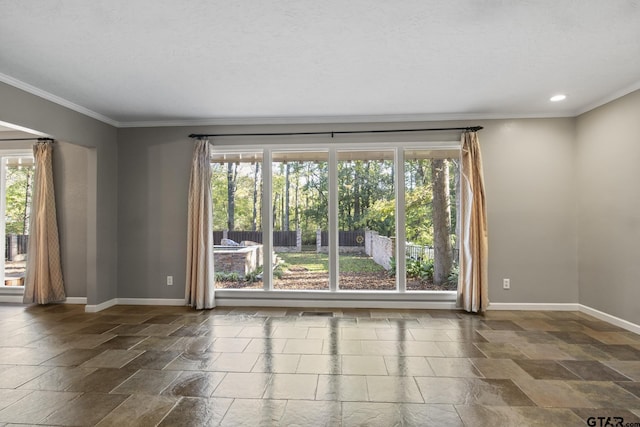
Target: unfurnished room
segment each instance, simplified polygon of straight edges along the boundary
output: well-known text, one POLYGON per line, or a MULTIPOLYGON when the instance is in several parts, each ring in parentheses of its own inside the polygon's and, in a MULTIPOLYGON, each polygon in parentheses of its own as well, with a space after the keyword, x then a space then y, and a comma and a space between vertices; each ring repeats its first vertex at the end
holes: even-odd
POLYGON ((640 0, 442 1, 154 1, 0 0, 0 229, 5 255, 0 264, 0 425, 87 426, 391 426, 640 425, 640 262, 640 197, 640 0))

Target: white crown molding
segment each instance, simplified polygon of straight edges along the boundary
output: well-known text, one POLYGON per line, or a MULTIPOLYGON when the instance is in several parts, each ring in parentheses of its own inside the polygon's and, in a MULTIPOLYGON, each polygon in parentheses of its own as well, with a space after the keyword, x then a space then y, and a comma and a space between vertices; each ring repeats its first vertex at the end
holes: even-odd
POLYGON ((77 112, 95 119, 115 127, 120 127, 120 123, 114 120, 96 112, 67 100, 56 95, 50 93, 24 82, 10 76, 0 73, 0 81, 34 95, 77 112))
POLYGON ((257 125, 333 124, 374 123, 428 122, 483 120, 553 118, 574 117, 574 113, 540 113, 518 114, 488 113, 475 113, 471 114, 412 114, 390 115, 357 115, 335 116, 292 116, 270 117, 236 117, 190 120, 119 122, 119 128, 169 127, 208 126, 257 125))
POLYGON ((640 89, 640 80, 613 93, 608 96, 586 106, 576 111, 575 114, 576 117, 588 112, 608 103, 624 96, 635 91, 640 89))
POLYGON ((34 130, 24 127, 16 125, 6 122, 0 121, 0 126, 12 129, 11 131, 3 131, 3 133, 18 133, 29 134, 25 136, 34 135, 40 137, 50 137, 50 135, 34 130))

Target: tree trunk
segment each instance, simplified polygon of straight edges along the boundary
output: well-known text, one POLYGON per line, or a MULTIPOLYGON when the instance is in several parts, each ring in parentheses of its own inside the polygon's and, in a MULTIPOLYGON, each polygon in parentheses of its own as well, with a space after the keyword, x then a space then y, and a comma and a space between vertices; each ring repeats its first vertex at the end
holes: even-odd
POLYGON ((290 227, 290 208, 289 210, 290 202, 290 164, 286 162, 285 169, 285 193, 283 203, 283 231, 289 231, 290 227))
POLYGON ((417 186, 421 185, 425 185, 427 184, 424 164, 424 160, 419 160, 415 163, 417 163, 416 178, 415 177, 416 185, 417 186))
POLYGON ((256 161, 255 165, 254 176, 253 201, 252 220, 252 231, 257 231, 257 215, 258 193, 258 180, 260 167, 260 163, 256 161))
POLYGON ((228 203, 227 216, 228 216, 227 223, 227 228, 229 231, 234 230, 235 226, 234 220, 235 212, 235 205, 236 177, 236 173, 237 169, 235 163, 228 162, 227 167, 227 199, 228 203))
POLYGON ((272 217, 273 222, 272 225, 274 230, 277 230, 278 225, 278 221, 277 214, 280 195, 279 193, 275 193, 274 195, 272 209, 272 217))
POLYGON ((295 187, 295 197, 294 204, 295 208, 294 212, 295 216, 295 228, 296 230, 300 229, 301 224, 300 223, 300 216, 299 197, 300 175, 300 164, 297 164, 295 175, 296 180, 295 187))
POLYGON ((280 226, 280 230, 284 230, 284 196, 282 196, 280 202, 280 217, 281 221, 280 226))
POLYGON ((29 215, 28 208, 30 205, 30 199, 31 193, 30 195, 31 187, 30 189, 31 179, 31 172, 30 174, 31 169, 27 166, 26 173, 26 186, 24 206, 23 217, 23 221, 22 234, 25 235, 29 233, 27 231, 29 223, 29 215))
POLYGON ((356 177, 354 187, 354 220, 355 224, 359 224, 360 220, 362 216, 361 199, 361 195, 360 193, 361 189, 359 183, 358 177, 356 177))
POLYGON ((310 218, 309 209, 309 185, 311 174, 311 163, 307 163, 306 170, 306 183, 305 191, 303 191, 304 205, 304 213, 305 211, 304 220, 305 224, 304 225, 305 230, 309 230, 309 216, 310 218))
POLYGON ((452 264, 452 251, 450 237, 451 220, 449 186, 449 174, 448 161, 445 159, 432 159, 432 173, 433 193, 432 208, 434 236, 434 244, 435 254, 433 280, 435 285, 441 285, 445 283, 451 270, 452 264))

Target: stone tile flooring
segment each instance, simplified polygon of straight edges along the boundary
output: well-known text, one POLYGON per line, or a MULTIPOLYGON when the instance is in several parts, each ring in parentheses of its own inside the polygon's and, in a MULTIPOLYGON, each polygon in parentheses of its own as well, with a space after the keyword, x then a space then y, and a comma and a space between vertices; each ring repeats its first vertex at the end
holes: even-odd
POLYGON ((490 312, 483 317, 451 311, 407 310, 333 310, 334 317, 303 315, 298 309, 226 308, 198 312, 184 307, 117 306, 96 314, 84 313, 84 306, 59 305, 27 307, 0 303, 0 425, 199 426, 212 425, 390 426, 394 425, 443 426, 588 425, 589 417, 612 417, 609 422, 640 423, 640 336, 577 312, 490 312))

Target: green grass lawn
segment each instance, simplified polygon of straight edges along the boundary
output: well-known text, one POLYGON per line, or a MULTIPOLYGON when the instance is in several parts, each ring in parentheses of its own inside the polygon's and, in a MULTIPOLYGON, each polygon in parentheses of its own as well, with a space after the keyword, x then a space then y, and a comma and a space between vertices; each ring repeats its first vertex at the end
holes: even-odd
MULTIPOLYGON (((284 269, 288 266, 300 266, 305 267, 308 271, 317 272, 328 272, 328 254, 312 252, 301 252, 299 253, 277 253, 278 257, 282 258, 285 262, 284 269)), ((377 272, 384 271, 383 267, 377 264, 369 257, 365 255, 341 254, 339 258, 340 272, 348 273, 369 272, 377 272)))

